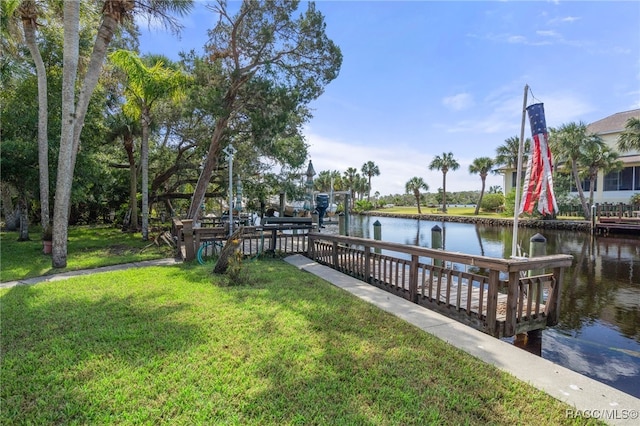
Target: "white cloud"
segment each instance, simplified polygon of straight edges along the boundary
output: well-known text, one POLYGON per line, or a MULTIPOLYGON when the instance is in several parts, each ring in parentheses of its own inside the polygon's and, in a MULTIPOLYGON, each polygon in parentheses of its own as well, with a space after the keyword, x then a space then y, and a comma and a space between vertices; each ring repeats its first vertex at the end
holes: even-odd
POLYGON ((459 111, 467 109, 474 105, 473 97, 468 93, 462 93, 447 97, 446 97, 441 101, 446 107, 455 111, 459 111))
POLYGON ((540 36, 547 37, 557 37, 561 36, 555 31, 553 30, 538 30, 540 31, 536 31, 536 34, 540 36))
MULTIPOLYGON (((332 140, 313 133, 310 129, 306 129, 306 137, 309 148, 310 157, 317 173, 323 170, 337 170, 343 173, 348 167, 354 167, 359 170, 366 161, 373 161, 379 167, 381 175, 372 178, 372 193, 378 191, 383 195, 405 193, 405 183, 414 176, 422 177, 429 186, 431 192, 436 192, 442 185, 442 172, 429 170, 428 165, 433 159, 435 155, 441 155, 443 151, 450 151, 447 147, 438 146, 435 150, 426 147, 422 149, 408 146, 401 142, 385 147, 356 145, 342 141, 332 140)), ((468 168, 473 159, 460 157, 456 153, 454 156, 461 166, 457 171, 450 171, 447 175, 447 191, 459 191, 480 190, 481 184, 479 176, 468 174, 468 168)), ((494 185, 503 186, 502 177, 490 175, 487 179, 487 187, 494 185)))

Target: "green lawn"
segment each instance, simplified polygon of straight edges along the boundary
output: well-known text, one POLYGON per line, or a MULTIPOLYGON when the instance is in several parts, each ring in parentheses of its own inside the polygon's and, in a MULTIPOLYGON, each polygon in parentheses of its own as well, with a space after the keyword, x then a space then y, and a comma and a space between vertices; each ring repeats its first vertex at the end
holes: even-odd
MULTIPOLYGON (((481 210, 477 216, 475 214, 475 207, 447 207, 447 213, 443 213, 440 207, 429 207, 421 206, 421 212, 425 215, 461 216, 469 216, 483 218, 506 219, 512 219, 513 215, 506 215, 503 213, 499 213, 485 212, 481 210)), ((413 206, 397 206, 371 211, 372 214, 379 213, 402 215, 417 215, 418 213, 417 207, 413 206)), ((573 221, 585 219, 581 217, 569 216, 558 216, 557 220, 569 220, 573 221)), ((522 218, 526 218, 525 214, 522 218)))
POLYGON ((173 255, 173 250, 166 245, 162 247, 153 246, 146 248, 152 242, 142 242, 140 234, 123 233, 119 229, 101 226, 70 227, 68 239, 68 263, 65 269, 53 269, 51 265, 51 255, 43 254, 39 232, 31 232, 31 241, 18 242, 18 232, 0 232, 0 282, 4 282, 73 270, 85 269, 137 261, 169 257, 173 255))
POLYGON ((469 355, 315 277, 277 259, 244 261, 244 286, 224 286, 225 277, 211 276, 205 267, 194 265, 154 267, 99 274, 32 286, 20 286, 0 292, 2 310, 1 347, 2 354, 0 424, 219 424, 242 425, 325 424, 329 425, 520 424, 587 424, 588 420, 564 418, 568 406, 469 355))

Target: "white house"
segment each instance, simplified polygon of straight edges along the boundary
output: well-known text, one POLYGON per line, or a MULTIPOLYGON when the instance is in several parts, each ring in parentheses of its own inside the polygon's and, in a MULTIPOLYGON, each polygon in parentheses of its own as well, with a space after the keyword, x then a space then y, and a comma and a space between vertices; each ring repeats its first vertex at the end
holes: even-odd
MULTIPOLYGON (((587 133, 599 135, 607 145, 616 151, 624 165, 623 171, 617 172, 612 172, 605 175, 599 171, 594 190, 594 203, 628 203, 633 194, 640 193, 640 151, 619 152, 617 148, 619 135, 624 131, 628 119, 633 117, 640 118, 640 109, 617 113, 591 123, 587 127, 587 133)), ((504 188, 507 193, 515 187, 515 179, 516 171, 512 169, 504 169, 504 188)), ((582 186, 585 191, 589 191, 589 182, 585 181, 582 186)), ((575 190, 571 193, 577 197, 577 191, 575 190)))
MULTIPOLYGON (((605 174, 599 172, 594 191, 594 203, 628 203, 631 197, 636 193, 640 193, 640 151, 632 151, 628 152, 619 152, 620 158, 624 165, 623 171, 605 174)), ((640 109, 633 110, 614 114, 589 124, 587 128, 588 133, 599 135, 607 145, 617 151, 618 138, 625 129, 626 121, 632 117, 640 118, 640 109)), ((584 189, 589 189, 587 182, 584 189)))

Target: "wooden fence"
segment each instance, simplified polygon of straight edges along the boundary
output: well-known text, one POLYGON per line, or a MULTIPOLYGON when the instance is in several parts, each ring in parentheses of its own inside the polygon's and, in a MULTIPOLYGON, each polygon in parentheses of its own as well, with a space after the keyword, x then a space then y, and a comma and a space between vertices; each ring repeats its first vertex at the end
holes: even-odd
POLYGON ((310 233, 308 257, 320 263, 331 267, 418 304, 434 310, 496 337, 507 337, 556 324, 558 320, 562 279, 564 268, 569 267, 574 259, 569 255, 556 255, 519 259, 501 259, 470 255, 360 238, 310 233))
MULTIPOLYGON (((307 253, 308 249, 308 240, 307 235, 313 228, 311 218, 274 218, 261 226, 242 226, 242 240, 239 248, 247 256, 254 256, 265 252, 287 254, 307 253)), ((193 227, 193 221, 174 218, 172 222, 172 235, 177 244, 180 257, 185 261, 195 260, 197 251, 202 244, 206 242, 217 241, 223 243, 227 240, 229 234, 228 226, 202 227, 193 227)))

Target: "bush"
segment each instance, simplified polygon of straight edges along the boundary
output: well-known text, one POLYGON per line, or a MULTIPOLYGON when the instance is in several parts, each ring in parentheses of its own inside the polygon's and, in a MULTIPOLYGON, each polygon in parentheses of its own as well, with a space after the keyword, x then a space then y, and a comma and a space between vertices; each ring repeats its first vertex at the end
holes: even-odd
POLYGON ((499 211, 501 207, 505 204, 505 198, 502 194, 496 193, 486 194, 482 199, 481 206, 482 210, 489 212, 495 212, 499 211))
POLYGON ((630 204, 635 205, 640 204, 640 193, 635 193, 630 199, 630 204))
POLYGON ((364 200, 359 200, 355 202, 354 211, 359 213, 360 212, 366 211, 373 210, 373 205, 370 201, 364 200))

